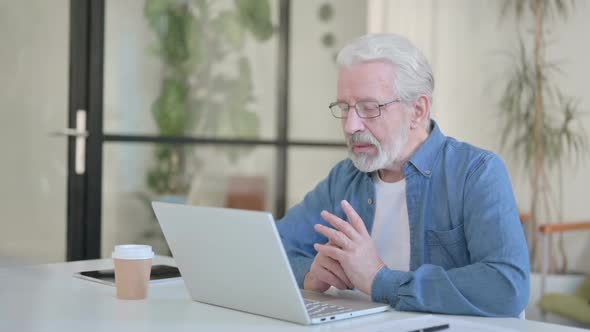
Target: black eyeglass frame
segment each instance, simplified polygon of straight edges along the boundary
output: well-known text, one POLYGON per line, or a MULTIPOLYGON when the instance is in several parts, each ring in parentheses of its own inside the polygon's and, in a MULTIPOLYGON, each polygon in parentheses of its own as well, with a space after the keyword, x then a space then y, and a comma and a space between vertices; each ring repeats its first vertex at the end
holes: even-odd
MULTIPOLYGON (((376 118, 382 115, 381 114, 382 108, 387 106, 396 102, 403 102, 400 98, 385 103, 377 104, 378 108, 378 114, 373 116, 365 116, 361 115, 359 110, 357 106, 360 103, 373 103, 373 101, 362 101, 357 103, 353 105, 343 102, 333 102, 328 105, 332 115, 336 118, 341 119, 348 117, 346 116, 340 116, 336 115, 333 108, 338 105, 347 105, 347 109, 344 111, 347 115, 351 107, 354 107, 356 113, 360 118, 367 119, 376 118)), ((374 102, 377 103, 379 102, 374 102)))

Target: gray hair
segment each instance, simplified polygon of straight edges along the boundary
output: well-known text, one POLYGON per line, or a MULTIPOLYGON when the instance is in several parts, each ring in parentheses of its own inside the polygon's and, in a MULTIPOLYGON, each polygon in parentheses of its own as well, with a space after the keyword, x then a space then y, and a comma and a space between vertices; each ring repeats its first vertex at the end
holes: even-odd
POLYGON ((349 67, 360 63, 374 61, 386 61, 391 63, 395 68, 395 76, 392 78, 395 91, 402 100, 407 102, 417 100, 419 96, 423 95, 427 96, 432 104, 434 85, 434 78, 431 66, 421 51, 417 48, 406 38, 395 34, 367 34, 352 41, 342 48, 338 54, 336 61, 340 66, 349 67))

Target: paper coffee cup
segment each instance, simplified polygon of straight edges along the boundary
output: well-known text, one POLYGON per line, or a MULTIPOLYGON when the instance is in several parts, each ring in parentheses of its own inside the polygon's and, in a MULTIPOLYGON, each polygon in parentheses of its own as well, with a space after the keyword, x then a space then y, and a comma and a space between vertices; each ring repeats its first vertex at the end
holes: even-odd
POLYGON ((144 299, 147 297, 152 261, 154 254, 151 246, 147 245, 128 244, 115 246, 112 256, 115 268, 115 281, 117 296, 120 299, 131 300, 144 299))

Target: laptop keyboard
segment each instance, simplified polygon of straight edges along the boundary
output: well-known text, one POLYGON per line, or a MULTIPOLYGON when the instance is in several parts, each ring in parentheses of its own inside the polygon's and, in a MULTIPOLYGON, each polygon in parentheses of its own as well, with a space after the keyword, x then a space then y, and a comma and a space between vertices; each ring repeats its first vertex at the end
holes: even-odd
POLYGON ((309 315, 313 318, 327 316, 354 311, 350 308, 340 306, 312 300, 304 299, 304 302, 309 315))

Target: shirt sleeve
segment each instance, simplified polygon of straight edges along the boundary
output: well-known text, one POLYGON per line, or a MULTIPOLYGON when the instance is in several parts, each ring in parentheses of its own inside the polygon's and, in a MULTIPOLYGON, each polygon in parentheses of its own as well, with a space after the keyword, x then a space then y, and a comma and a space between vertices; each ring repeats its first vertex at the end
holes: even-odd
POLYGON ((425 264, 410 272, 402 272, 389 269, 385 267, 378 272, 372 284, 371 295, 374 301, 387 302, 397 310, 418 311, 487 316, 506 316, 517 317, 527 305, 529 296, 529 260, 527 248, 508 174, 503 162, 496 155, 488 154, 483 157, 466 178, 463 202, 464 230, 471 264, 462 267, 446 270, 439 266, 429 264, 425 264))
POLYGON ((303 283, 305 275, 309 270, 314 258, 317 253, 313 246, 314 243, 324 243, 328 241, 324 236, 314 231, 313 225, 320 223, 326 225, 326 222, 319 216, 322 210, 332 210, 331 187, 330 182, 335 172, 334 168, 328 177, 322 181, 310 192, 305 196, 303 201, 289 209, 286 214, 281 220, 277 221, 277 228, 290 263, 293 272, 300 288, 303 288, 303 283))

